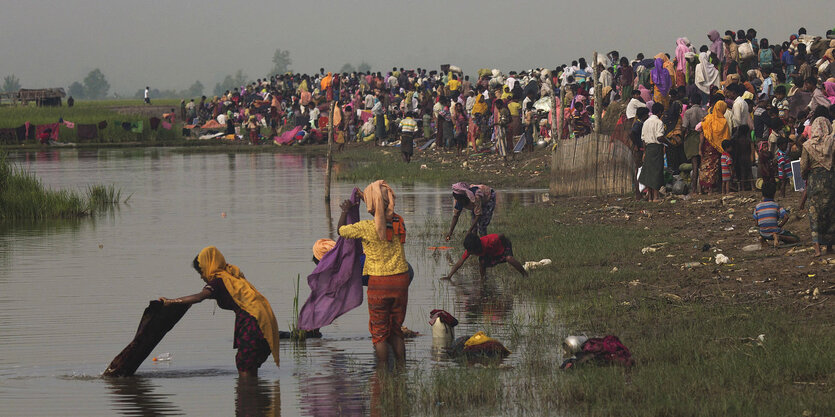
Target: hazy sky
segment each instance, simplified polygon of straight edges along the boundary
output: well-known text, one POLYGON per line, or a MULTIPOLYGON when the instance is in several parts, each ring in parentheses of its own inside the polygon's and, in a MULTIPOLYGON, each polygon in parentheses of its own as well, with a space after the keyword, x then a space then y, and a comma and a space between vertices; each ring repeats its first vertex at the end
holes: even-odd
POLYGON ((288 49, 296 72, 315 72, 321 67, 337 70, 347 61, 355 65, 365 60, 376 70, 385 71, 393 66, 435 68, 443 62, 461 66, 468 75, 483 67, 513 69, 555 66, 598 51, 618 50, 632 59, 638 51, 650 55, 663 51, 673 53, 677 36, 687 36, 697 48, 706 41, 707 31, 756 27, 760 36, 781 42, 803 25, 812 34, 824 34, 835 22, 823 6, 828 0, 692 1, 605 0, 571 1, 416 0, 408 2, 396 0, 309 0, 305 1, 251 0, 247 1, 151 0, 0 0, 0 76, 15 74, 25 88, 67 86, 98 66, 111 84, 111 92, 130 95, 146 85, 161 89, 184 89, 199 79, 209 93, 223 76, 239 69, 254 79, 268 74, 275 48, 288 49))

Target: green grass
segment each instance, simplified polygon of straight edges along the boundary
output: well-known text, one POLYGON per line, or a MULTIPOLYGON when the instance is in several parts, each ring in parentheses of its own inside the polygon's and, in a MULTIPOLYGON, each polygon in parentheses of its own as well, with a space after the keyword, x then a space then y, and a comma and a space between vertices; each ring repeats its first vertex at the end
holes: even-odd
MULTIPOLYGON (((485 174, 479 173, 468 169, 462 165, 465 160, 470 164, 479 164, 478 159, 472 158, 467 160, 463 157, 457 157, 451 152, 446 162, 423 160, 419 157, 413 158, 411 163, 404 163, 398 147, 376 147, 370 144, 347 146, 344 152, 335 153, 334 158, 335 163, 343 165, 348 169, 337 170, 337 179, 351 181, 371 181, 379 179, 386 179, 389 183, 406 184, 422 183, 451 185, 456 182, 462 181, 474 183, 506 184, 514 179, 509 176, 485 178, 485 174)), ((531 185, 536 187, 547 188, 547 179, 543 178, 541 183, 531 185)))
MULTIPOLYGON (((170 130, 160 128, 156 131, 151 130, 149 124, 149 116, 134 114, 120 114, 112 109, 116 107, 128 107, 135 106, 141 109, 141 100, 103 100, 101 101, 79 101, 71 108, 65 105, 61 107, 37 107, 33 104, 25 106, 21 105, 8 105, 0 106, 0 128, 14 128, 22 125, 27 121, 34 125, 56 123, 60 118, 78 124, 97 124, 102 121, 108 121, 107 128, 99 131, 98 139, 91 141, 95 143, 148 142, 163 142, 182 139, 181 131, 178 129, 179 125, 170 130), (142 133, 135 133, 125 130, 115 122, 124 122, 144 121, 144 128, 142 133)), ((59 132, 59 142, 79 142, 76 129, 70 129, 62 125, 59 132)), ((179 101, 170 104, 172 108, 179 109, 179 101)), ((153 103, 157 105, 168 105, 164 103, 153 103)), ((30 140, 26 143, 35 143, 30 140)))
MULTIPOLYGON (((554 263, 523 278, 505 264, 488 271, 488 278, 505 294, 513 294, 518 311, 511 313, 502 327, 488 329, 514 352, 516 364, 508 368, 455 367, 408 371, 401 386, 391 382, 382 392, 381 407, 387 412, 426 415, 616 415, 703 416, 728 415, 765 416, 802 415, 806 410, 816 416, 831 415, 835 407, 835 352, 831 347, 835 342, 832 323, 823 323, 793 314, 782 307, 731 297, 669 301, 659 295, 677 278, 660 273, 666 258, 641 256, 640 248, 659 241, 678 242, 670 230, 645 230, 641 228, 573 224, 577 217, 556 205, 510 206, 497 215, 491 228, 511 238, 515 255, 523 261, 550 258, 554 263), (559 346, 567 334, 617 335, 630 350, 638 364, 633 368, 585 366, 566 372, 558 368, 563 359, 559 346), (765 335, 764 344, 754 341, 760 333, 765 335), (628 282, 637 279, 645 284, 633 287, 628 282), (518 310, 523 303, 532 303, 532 308, 518 310), (396 399, 409 398, 405 405, 396 399)), ((446 226, 444 221, 429 220, 419 234, 439 235, 446 226)), ((472 264, 458 273, 475 274, 472 264)))
POLYGON ((9 221, 40 221, 52 219, 70 219, 90 215, 96 212, 105 211, 120 203, 121 191, 114 186, 90 186, 84 195, 77 192, 66 190, 53 190, 46 188, 34 174, 13 165, 7 161, 5 155, 0 155, 0 222, 9 221))

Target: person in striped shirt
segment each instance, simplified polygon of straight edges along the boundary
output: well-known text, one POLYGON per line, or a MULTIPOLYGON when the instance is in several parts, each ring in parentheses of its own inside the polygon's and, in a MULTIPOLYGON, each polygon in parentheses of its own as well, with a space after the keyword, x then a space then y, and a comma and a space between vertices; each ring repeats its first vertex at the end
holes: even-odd
POLYGON ((789 139, 782 137, 777 140, 776 164, 777 166, 777 177, 780 182, 781 199, 785 197, 785 191, 788 183, 792 181, 793 176, 791 168, 791 164, 787 152, 789 139))
POLYGON ((403 159, 406 163, 410 162, 413 153, 414 143, 414 136, 418 129, 418 124, 414 117, 414 113, 410 111, 400 123, 401 139, 401 152, 403 155, 403 159))
POLYGON ((799 242, 799 238, 790 232, 782 229, 782 226, 789 220, 788 212, 773 200, 776 193, 776 184, 772 182, 766 182, 762 186, 763 201, 757 204, 753 212, 753 218, 756 222, 759 229, 761 245, 768 241, 774 241, 774 248, 778 247, 780 242, 791 243, 799 242))
POLYGON ((733 160, 731 156, 733 146, 733 142, 730 140, 726 140, 722 142, 722 147, 723 151, 720 160, 722 184, 722 194, 728 194, 730 191, 730 185, 733 175, 733 160))

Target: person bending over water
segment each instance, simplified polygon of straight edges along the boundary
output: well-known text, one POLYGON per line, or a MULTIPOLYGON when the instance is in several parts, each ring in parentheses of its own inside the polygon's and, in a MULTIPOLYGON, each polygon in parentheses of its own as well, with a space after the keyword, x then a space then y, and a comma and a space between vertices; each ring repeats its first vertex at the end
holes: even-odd
POLYGON ((444 279, 450 279, 456 271, 460 268, 470 255, 477 255, 479 258, 479 272, 482 279, 486 277, 486 268, 491 268, 499 264, 507 262, 524 276, 528 275, 520 262, 514 258, 513 254, 511 241, 502 234, 490 234, 480 238, 477 235, 470 233, 464 239, 463 245, 466 249, 462 257, 452 268, 447 276, 441 278, 444 279))
POLYGON ((258 369, 272 353, 275 363, 279 367, 279 334, 277 322, 268 300, 256 290, 237 266, 227 264, 223 255, 216 247, 210 246, 203 249, 193 260, 193 266, 206 284, 200 293, 172 299, 160 297, 164 305, 179 304, 196 304, 208 298, 214 299, 221 309, 234 311, 236 316, 235 322, 233 347, 237 348, 236 364, 240 377, 257 377, 258 369))
POLYGON ((449 241, 455 229, 461 213, 464 209, 472 211, 472 222, 467 232, 469 234, 476 230, 479 236, 483 236, 487 234, 487 226, 490 224, 496 204, 496 196, 495 192, 491 187, 484 185, 471 185, 464 182, 460 182, 452 185, 452 193, 455 201, 453 218, 449 231, 445 237, 445 240, 449 241))

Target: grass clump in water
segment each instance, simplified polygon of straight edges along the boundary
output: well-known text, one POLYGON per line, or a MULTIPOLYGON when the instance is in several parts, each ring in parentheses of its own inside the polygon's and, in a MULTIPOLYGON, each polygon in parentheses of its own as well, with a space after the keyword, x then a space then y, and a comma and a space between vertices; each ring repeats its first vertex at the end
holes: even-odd
POLYGON ((0 221, 17 220, 31 220, 64 219, 75 218, 92 214, 96 210, 104 210, 116 204, 121 197, 121 191, 114 186, 89 186, 86 197, 71 190, 52 190, 45 187, 37 176, 32 173, 12 165, 3 154, 0 158, 0 221))

